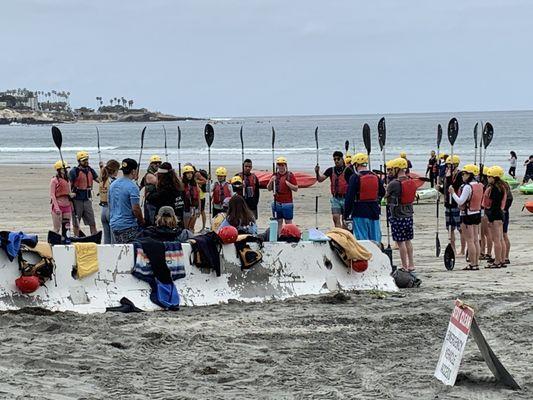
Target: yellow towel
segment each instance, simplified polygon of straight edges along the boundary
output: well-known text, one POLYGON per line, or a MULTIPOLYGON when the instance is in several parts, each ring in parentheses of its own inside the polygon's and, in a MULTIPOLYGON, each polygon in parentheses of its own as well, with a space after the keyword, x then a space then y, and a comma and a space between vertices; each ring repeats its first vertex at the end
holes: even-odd
POLYGON ((334 228, 325 234, 340 245, 344 250, 346 254, 347 259, 352 260, 368 260, 372 257, 372 253, 369 252, 365 247, 358 243, 352 233, 344 229, 340 228, 334 228))
POLYGON ((97 243, 74 243, 75 252, 76 256, 77 274, 78 278, 82 278, 97 272, 99 268, 98 265, 97 243))

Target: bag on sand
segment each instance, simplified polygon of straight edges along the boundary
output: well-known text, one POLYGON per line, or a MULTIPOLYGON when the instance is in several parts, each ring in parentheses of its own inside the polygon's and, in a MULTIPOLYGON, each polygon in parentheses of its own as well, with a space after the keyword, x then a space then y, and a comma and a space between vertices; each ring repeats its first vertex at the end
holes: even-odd
POLYGON ((398 288, 410 288, 419 287, 421 283, 421 280, 411 273, 406 271, 402 269, 397 269, 391 274, 398 288))

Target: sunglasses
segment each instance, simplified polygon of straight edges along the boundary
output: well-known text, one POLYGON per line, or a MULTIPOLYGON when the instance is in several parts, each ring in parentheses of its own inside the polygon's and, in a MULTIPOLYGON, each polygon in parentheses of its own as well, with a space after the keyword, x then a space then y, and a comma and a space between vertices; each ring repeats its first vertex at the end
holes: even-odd
POLYGON ((340 157, 334 157, 333 160, 336 161, 343 159, 340 157))

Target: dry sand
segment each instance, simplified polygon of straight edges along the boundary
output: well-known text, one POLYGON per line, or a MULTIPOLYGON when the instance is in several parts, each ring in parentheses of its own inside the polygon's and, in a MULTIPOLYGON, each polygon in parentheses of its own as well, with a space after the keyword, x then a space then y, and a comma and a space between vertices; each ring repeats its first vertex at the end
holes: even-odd
MULTIPOLYGON (((423 283, 421 287, 392 294, 372 292, 350 293, 347 301, 335 301, 329 296, 314 296, 260 304, 234 304, 183 309, 178 313, 159 312, 127 315, 111 314, 83 316, 71 313, 51 313, 41 310, 0 313, 0 398, 13 399, 386 399, 533 399, 533 351, 532 214, 520 211, 526 197, 517 193, 511 215, 512 264, 508 269, 461 272, 462 261, 458 260, 456 271, 445 271, 441 259, 434 258, 434 205, 418 205, 415 211, 416 236, 414 241, 417 267, 423 283), (496 384, 472 339, 468 342, 458 382, 454 388, 446 387, 432 377, 455 298, 460 298, 475 308, 478 321, 490 345, 523 389, 515 393, 496 384)), ((0 205, 0 222, 3 229, 16 229, 44 234, 50 226, 48 195, 49 170, 41 167, 4 167, 0 168, 0 205)), ((297 196, 297 224, 314 225, 314 195, 321 194, 319 226, 324 229, 330 225, 326 182, 318 187, 300 191, 297 196)), ((264 195, 260 211, 265 215, 270 196, 264 195)), ((446 233, 441 229, 441 241, 445 245, 446 233)))

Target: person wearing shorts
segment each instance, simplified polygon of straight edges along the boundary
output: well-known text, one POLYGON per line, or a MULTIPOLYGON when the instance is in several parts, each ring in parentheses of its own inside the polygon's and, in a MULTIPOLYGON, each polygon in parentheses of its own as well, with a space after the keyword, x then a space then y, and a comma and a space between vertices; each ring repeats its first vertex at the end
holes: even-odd
POLYGON ((348 182, 345 176, 346 166, 344 162, 343 153, 339 151, 335 151, 333 154, 333 158, 334 166, 325 170, 323 174, 320 174, 320 169, 319 165, 315 165, 315 172, 317 181, 322 182, 329 178, 330 180, 330 188, 331 196, 330 200, 332 217, 333 221, 335 227, 343 227, 342 221, 341 221, 345 206, 345 200, 344 198, 346 194, 348 186, 348 182))
POLYGON ((444 196, 445 202, 444 200, 446 228, 450 233, 450 242, 455 254, 457 255, 455 243, 455 230, 460 231, 461 221, 460 211, 456 202, 448 192, 448 187, 453 186, 455 193, 459 191, 463 183, 459 171, 460 158, 456 155, 454 155, 452 160, 452 156, 447 157, 445 161, 445 172, 442 186, 438 184, 437 188, 444 196))
POLYGON ((278 157, 276 160, 277 171, 272 176, 267 185, 267 190, 274 192, 274 200, 272 204, 272 210, 274 218, 278 220, 278 236, 280 235, 283 224, 291 224, 294 216, 294 210, 293 197, 292 193, 298 191, 298 186, 296 178, 292 172, 288 171, 287 164, 287 159, 284 157, 278 157))
POLYGON ((390 161, 386 165, 391 167, 394 178, 387 186, 386 195, 387 202, 390 213, 390 223, 393 240, 398 244, 402 267, 405 271, 413 274, 415 270, 413 246, 411 241, 414 237, 413 222, 413 203, 416 197, 416 185, 415 181, 409 178, 406 173, 408 169, 408 164, 405 158, 401 157, 390 161))
POLYGON ((89 154, 85 151, 79 151, 76 156, 79 165, 73 168, 69 173, 69 180, 71 183, 72 192, 76 194, 73 200, 74 209, 73 218, 73 224, 74 236, 79 236, 80 222, 82 221, 90 227, 91 236, 97 233, 94 211, 92 205, 92 190, 93 182, 99 182, 98 175, 94 169, 89 166, 89 154))

